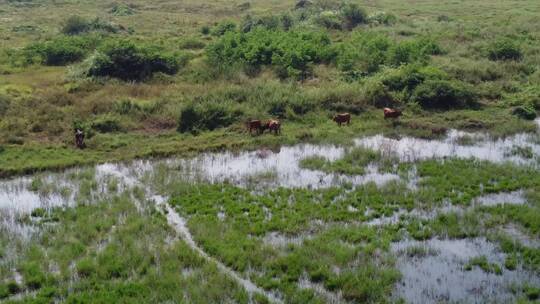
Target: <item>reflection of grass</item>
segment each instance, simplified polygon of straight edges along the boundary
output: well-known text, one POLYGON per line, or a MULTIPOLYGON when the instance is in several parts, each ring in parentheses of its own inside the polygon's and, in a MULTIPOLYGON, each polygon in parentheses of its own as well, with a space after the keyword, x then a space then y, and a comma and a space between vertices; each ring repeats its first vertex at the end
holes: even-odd
POLYGON ((527 159, 531 159, 534 157, 534 153, 532 147, 530 146, 513 146, 509 151, 504 154, 507 156, 514 156, 521 157, 527 159))

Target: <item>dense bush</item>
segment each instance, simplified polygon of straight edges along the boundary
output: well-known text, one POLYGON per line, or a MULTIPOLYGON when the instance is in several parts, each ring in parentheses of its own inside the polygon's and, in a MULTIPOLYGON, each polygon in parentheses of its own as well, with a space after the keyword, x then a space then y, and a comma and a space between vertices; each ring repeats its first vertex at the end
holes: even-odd
POLYGON ((217 36, 222 36, 226 33, 229 32, 236 31, 236 27, 237 27, 236 23, 235 23, 231 21, 223 21, 215 26, 211 31, 212 35, 217 36))
POLYGON ((395 15, 384 12, 378 12, 371 14, 368 18, 368 20, 370 24, 388 25, 392 25, 397 22, 397 18, 395 15))
POLYGON ((412 99, 420 104, 423 108, 434 109, 446 109, 460 107, 471 106, 476 97, 476 95, 471 87, 461 82, 445 80, 427 80, 416 87, 413 93, 412 99))
POLYGON ((79 16, 70 16, 65 22, 61 30, 64 34, 70 35, 74 35, 89 31, 90 30, 90 26, 88 21, 84 18, 79 16))
POLYGON ((88 76, 104 76, 118 78, 124 80, 143 80, 148 78, 157 72, 168 74, 175 74, 182 63, 181 58, 177 55, 168 53, 159 47, 143 43, 139 43, 129 40, 120 40, 108 43, 101 47, 90 65, 88 72, 88 76))
POLYGON ((302 79, 309 76, 313 64, 329 61, 334 56, 330 47, 330 39, 325 33, 317 32, 293 31, 275 31, 258 28, 247 33, 229 32, 216 42, 210 45, 207 49, 208 58, 212 66, 218 66, 226 68, 237 64, 241 64, 253 69, 257 69, 264 65, 273 66, 280 77, 294 77, 302 79))
POLYGON ((376 72, 384 65, 389 66, 399 66, 405 64, 417 62, 426 62, 430 55, 440 54, 442 51, 438 44, 428 38, 424 38, 396 43, 392 41, 386 36, 381 34, 369 32, 359 32, 354 34, 350 40, 336 46, 337 52, 336 65, 343 71, 350 74, 358 74, 362 75, 369 74, 376 72))
POLYGON ((90 127, 94 130, 98 132, 103 133, 117 132, 122 130, 120 123, 120 121, 117 117, 109 115, 103 115, 105 116, 100 116, 95 119, 91 122, 90 127))
POLYGON ((364 9, 360 7, 355 3, 347 3, 341 8, 341 12, 344 22, 344 28, 348 29, 352 29, 360 24, 367 23, 368 19, 367 14, 364 9))
POLYGON ((197 132, 205 130, 214 130, 218 128, 229 126, 239 118, 242 114, 241 112, 233 110, 231 105, 210 101, 200 102, 201 103, 191 102, 182 109, 179 117, 177 130, 180 132, 197 132))
POLYGON ((0 94, 0 116, 2 116, 6 114, 9 109, 11 103, 9 97, 2 94, 0 94))
POLYGON ((97 38, 91 37, 77 37, 61 36, 50 41, 34 43, 24 49, 24 54, 27 59, 27 62, 33 62, 37 61, 47 65, 63 65, 75 62, 81 60, 87 55, 88 51, 94 48, 97 42, 97 38))
POLYGON ((88 20, 82 17, 78 16, 72 16, 67 19, 62 27, 61 32, 66 35, 76 35, 84 33, 91 31, 97 31, 107 33, 116 33, 123 29, 121 27, 113 24, 100 19, 96 18, 92 20, 88 20))
POLYGON ((534 85, 525 87, 520 91, 515 93, 507 96, 505 96, 505 104, 511 106, 523 106, 534 109, 538 111, 540 110, 540 85, 534 85))
POLYGON ((489 59, 492 60, 517 60, 521 59, 523 55, 520 46, 515 42, 509 39, 500 39, 488 46, 487 50, 489 59))
POLYGON ((519 107, 515 107, 512 111, 512 114, 517 116, 523 119, 532 120, 534 120, 537 116, 534 108, 533 108, 529 106, 517 106, 519 107))

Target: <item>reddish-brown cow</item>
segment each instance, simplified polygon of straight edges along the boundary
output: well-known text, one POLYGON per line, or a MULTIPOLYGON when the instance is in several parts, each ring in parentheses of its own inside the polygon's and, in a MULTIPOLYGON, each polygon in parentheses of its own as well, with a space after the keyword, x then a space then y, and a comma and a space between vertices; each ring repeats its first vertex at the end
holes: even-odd
POLYGON ((384 117, 385 119, 390 118, 398 118, 402 115, 402 111, 400 110, 388 108, 385 108, 383 109, 384 113, 384 117))
POLYGON ((274 132, 276 135, 281 133, 281 123, 277 120, 271 119, 261 126, 261 131, 263 134, 265 130, 270 130, 270 132, 274 132))
POLYGON ((260 120, 251 120, 247 122, 247 129, 248 129, 250 134, 252 134, 253 129, 254 130, 259 134, 260 134, 262 129, 261 128, 262 124, 260 120))
POLYGON ((351 117, 350 113, 341 113, 343 114, 338 114, 333 117, 333 120, 340 126, 344 123, 346 123, 348 126, 350 123, 351 117))

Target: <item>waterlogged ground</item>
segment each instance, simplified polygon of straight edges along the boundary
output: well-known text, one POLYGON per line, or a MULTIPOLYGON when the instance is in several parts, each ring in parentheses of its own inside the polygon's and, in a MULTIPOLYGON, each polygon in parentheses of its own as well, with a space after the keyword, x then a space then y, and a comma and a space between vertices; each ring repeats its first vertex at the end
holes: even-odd
POLYGON ((489 135, 451 130, 442 139, 388 138, 377 136, 357 139, 347 147, 306 144, 247 152, 206 153, 191 159, 140 160, 127 163, 107 164, 5 180, 0 183, 0 300, 18 302, 82 301, 86 300, 155 302, 166 301, 206 303, 210 302, 343 303, 404 301, 410 303, 464 302, 468 303, 534 301, 540 294, 540 133, 520 134, 502 139, 493 139, 489 135))

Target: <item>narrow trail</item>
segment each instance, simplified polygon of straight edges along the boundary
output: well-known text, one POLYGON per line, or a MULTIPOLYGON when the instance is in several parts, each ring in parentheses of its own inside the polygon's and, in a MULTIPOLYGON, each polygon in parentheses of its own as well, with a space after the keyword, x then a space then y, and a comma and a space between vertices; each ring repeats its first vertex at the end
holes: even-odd
POLYGON ((152 198, 158 206, 164 206, 167 212, 166 216, 168 222, 188 245, 199 254, 208 261, 216 264, 219 270, 225 273, 243 286, 250 296, 251 299, 254 294, 259 294, 263 295, 272 303, 282 303, 284 302, 273 294, 268 292, 257 286, 252 282, 243 278, 237 273, 215 258, 209 255, 201 248, 197 245, 187 227, 185 219, 176 212, 166 201, 165 197, 158 195, 153 195, 152 198))

